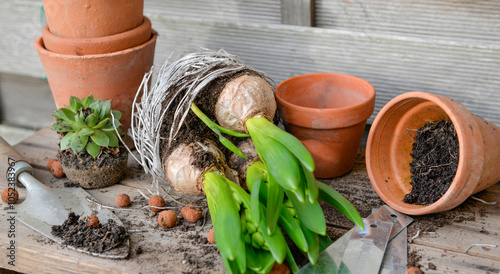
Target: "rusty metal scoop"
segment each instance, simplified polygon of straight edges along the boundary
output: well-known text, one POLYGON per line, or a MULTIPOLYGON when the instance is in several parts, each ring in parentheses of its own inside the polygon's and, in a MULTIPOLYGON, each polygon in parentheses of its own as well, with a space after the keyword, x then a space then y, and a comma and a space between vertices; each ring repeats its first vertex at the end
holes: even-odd
MULTIPOLYGON (((4 139, 0 137, 0 172, 6 176, 9 187, 14 187, 18 181, 27 188, 27 198, 20 204, 14 204, 16 218, 27 226, 58 243, 63 244, 62 239, 51 234, 52 225, 60 225, 67 219, 70 212, 73 212, 81 216, 87 216, 94 215, 98 217, 101 223, 105 223, 110 219, 114 220, 118 226, 123 226, 122 222, 111 212, 105 208, 101 208, 97 203, 92 202, 93 198, 85 191, 79 187, 69 188, 52 188, 45 185, 38 181, 34 176, 34 170, 27 162, 23 161, 21 156, 4 139)), ((130 240, 128 240, 119 247, 100 253, 92 252, 84 248, 78 248, 71 246, 67 246, 68 248, 99 257, 117 259, 122 259, 128 257, 130 246, 130 240)))

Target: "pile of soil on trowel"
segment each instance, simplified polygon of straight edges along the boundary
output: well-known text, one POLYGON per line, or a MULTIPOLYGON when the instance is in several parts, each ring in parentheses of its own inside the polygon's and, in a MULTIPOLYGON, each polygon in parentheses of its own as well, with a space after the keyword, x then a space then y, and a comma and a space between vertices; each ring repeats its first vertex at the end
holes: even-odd
POLYGON ((80 218, 80 216, 72 212, 68 215, 68 219, 64 221, 62 225, 56 225, 52 226, 52 234, 62 239, 64 244, 78 248, 83 248, 94 253, 102 253, 120 245, 130 238, 124 227, 117 225, 115 221, 110 218, 106 224, 100 224, 96 227, 88 227, 85 218, 80 218))
POLYGON ((442 120, 438 122, 431 122, 426 124, 417 130, 413 145, 413 150, 411 154, 414 160, 410 163, 411 179, 411 183, 412 187, 411 192, 405 195, 403 201, 410 204, 425 205, 432 204, 442 197, 448 189, 452 182, 456 173, 459 160, 459 145, 458 138, 453 123, 448 120, 442 120))

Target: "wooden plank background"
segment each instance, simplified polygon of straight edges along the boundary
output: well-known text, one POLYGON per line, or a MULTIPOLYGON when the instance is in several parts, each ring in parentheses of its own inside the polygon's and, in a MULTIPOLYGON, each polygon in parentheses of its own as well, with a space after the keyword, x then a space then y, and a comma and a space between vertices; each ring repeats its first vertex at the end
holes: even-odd
MULTIPOLYGON (((159 66, 173 53, 177 55, 203 47, 215 49, 222 48, 240 56, 243 61, 256 68, 267 72, 277 83, 289 77, 300 74, 325 71, 350 74, 364 78, 375 86, 377 93, 376 109, 371 121, 379 109, 392 98, 401 93, 418 90, 447 95, 461 102, 473 112, 496 124, 500 124, 500 94, 496 91, 500 83, 500 1, 432 0, 405 1, 401 0, 382 1, 378 0, 340 1, 326 0, 306 1, 314 4, 316 27, 305 27, 282 24, 281 0, 240 1, 236 0, 193 1, 171 0, 145 0, 145 14, 152 20, 153 26, 160 34, 156 50, 155 64, 159 66)), ((42 26, 40 1, 36 0, 0 1, 0 31, 3 35, 0 54, 0 72, 44 79, 44 72, 33 45, 35 38, 40 35, 42 26)), ((19 106, 29 109, 34 105, 29 99, 19 106)), ((13 88, 1 92, 20 97, 13 88)), ((19 78, 14 82, 22 88, 26 81, 19 78)), ((9 113, 2 111, 4 119, 12 118, 9 113)), ((27 112, 34 122, 39 117, 27 112)), ((34 94, 40 92, 34 89, 26 91, 34 94)), ((2 110, 8 102, 4 99, 2 103, 2 110)), ((22 126, 32 126, 20 120, 22 126)))

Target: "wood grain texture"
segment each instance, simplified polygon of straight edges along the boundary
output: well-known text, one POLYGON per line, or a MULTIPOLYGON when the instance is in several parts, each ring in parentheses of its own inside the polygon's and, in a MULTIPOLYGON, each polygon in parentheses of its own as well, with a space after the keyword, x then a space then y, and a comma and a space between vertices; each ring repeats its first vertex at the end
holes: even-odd
POLYGON ((315 26, 315 19, 314 0, 281 0, 281 22, 282 24, 302 26, 311 27, 315 26))
MULTIPOLYGON (((159 229, 155 217, 151 218, 140 208, 145 205, 145 201, 141 201, 138 189, 147 194, 151 181, 133 161, 129 161, 128 175, 122 182, 108 188, 87 190, 101 204, 113 207, 115 197, 121 193, 127 193, 132 199, 132 210, 113 210, 129 230, 141 231, 131 233, 132 241, 131 257, 126 260, 109 260, 93 257, 69 250, 46 239, 20 223, 16 224, 16 267, 7 265, 7 257, 0 255, 0 267, 28 273, 158 273, 177 273, 192 271, 194 266, 189 264, 186 259, 195 254, 201 254, 200 259, 213 261, 212 266, 200 269, 204 273, 223 273, 224 269, 219 254, 214 250, 210 253, 199 253, 204 245, 192 240, 193 235, 204 237, 211 227, 209 219, 203 228, 199 223, 186 231, 159 229), (143 247, 143 253, 139 254, 135 251, 138 246, 143 247)), ((474 220, 455 222, 439 228, 432 233, 421 233, 419 237, 410 242, 408 250, 420 256, 419 264, 426 273, 498 273, 500 269, 500 247, 498 242, 500 230, 500 183, 474 196, 489 202, 498 202, 494 205, 485 205, 477 201, 468 199, 466 208, 473 210, 474 220), (467 253, 463 252, 473 243, 497 244, 497 247, 473 247, 467 253)), ((44 128, 14 147, 19 153, 36 168, 36 177, 47 185, 53 187, 61 187, 66 179, 55 179, 45 168, 46 162, 55 156, 59 140, 54 132, 48 128, 44 128)), ((364 161, 364 151, 360 150, 353 169, 348 175, 331 180, 324 180, 344 195, 358 208, 369 208, 370 210, 360 214, 365 217, 371 213, 371 208, 378 208, 381 204, 369 182, 364 161)), ((328 225, 328 234, 335 240, 340 237, 352 227, 352 223, 330 209, 324 212, 328 225)), ((0 228, 4 231, 8 215, 2 204, 0 212, 0 228)), ((6 233, 0 233, 0 250, 5 250, 9 240, 6 233)), ((20 203, 26 196, 26 190, 20 188, 20 203)), ((5 180, 0 177, 0 188, 5 187, 5 180)), ((460 212, 463 208, 450 211, 460 212)))

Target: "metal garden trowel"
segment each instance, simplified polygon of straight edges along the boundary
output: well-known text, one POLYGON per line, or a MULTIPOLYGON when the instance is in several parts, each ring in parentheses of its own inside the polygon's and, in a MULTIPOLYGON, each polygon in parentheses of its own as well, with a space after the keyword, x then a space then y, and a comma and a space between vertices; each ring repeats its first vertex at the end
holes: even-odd
MULTIPOLYGON (((53 188, 46 186, 37 180, 34 176, 34 170, 27 162, 23 161, 20 155, 4 139, 0 137, 0 174, 5 175, 7 180, 8 187, 15 188, 17 181, 26 187, 27 191, 26 199, 20 204, 14 204, 9 211, 20 221, 29 227, 54 241, 63 245, 62 239, 51 234, 53 225, 62 225, 71 211, 80 216, 87 216, 94 215, 98 217, 101 223, 105 223, 110 219, 114 220, 118 226, 123 226, 122 222, 111 212, 104 208, 100 208, 97 203, 92 202, 93 198, 85 191, 79 187, 71 188, 53 188)), ((121 245, 121 246, 102 253, 95 253, 85 249, 68 246, 68 248, 92 255, 105 258, 122 259, 128 257, 130 246, 130 239, 121 245)))

